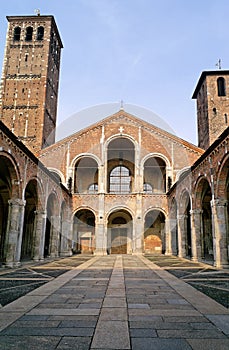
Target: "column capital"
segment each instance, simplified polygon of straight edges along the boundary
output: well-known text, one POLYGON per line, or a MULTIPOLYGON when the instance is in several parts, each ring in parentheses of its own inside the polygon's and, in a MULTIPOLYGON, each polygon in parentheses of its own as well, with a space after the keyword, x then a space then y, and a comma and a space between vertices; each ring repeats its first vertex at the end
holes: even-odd
POLYGON ((212 207, 216 206, 218 207, 222 206, 220 207, 226 207, 228 205, 228 201, 224 199, 213 199, 212 201, 211 199, 211 203, 210 201, 212 207))
POLYGON ((178 214, 177 217, 178 220, 183 220, 188 218, 188 215, 184 214, 178 214))
POLYGON ((203 212, 203 210, 201 209, 192 209, 191 211, 190 209, 190 214, 193 215, 202 214, 203 212))
POLYGON ((22 206, 22 207, 26 205, 26 201, 22 199, 17 198, 13 198, 13 199, 8 200, 9 205, 12 206, 22 206))

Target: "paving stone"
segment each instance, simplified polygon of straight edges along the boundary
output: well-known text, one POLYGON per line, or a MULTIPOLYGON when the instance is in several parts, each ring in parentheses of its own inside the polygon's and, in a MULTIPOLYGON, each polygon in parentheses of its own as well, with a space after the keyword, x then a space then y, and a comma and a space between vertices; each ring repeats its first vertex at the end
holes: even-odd
POLYGON ((191 346, 183 339, 168 339, 148 338, 144 338, 146 339, 140 338, 132 338, 132 350, 192 350, 191 346))
POLYGON ((22 336, 0 336, 0 350, 21 350, 23 349, 28 350, 26 349, 33 350, 52 350, 56 349, 57 346, 60 341, 61 337, 53 337, 47 336, 49 337, 38 336, 40 337, 28 336, 24 335, 22 336))
POLYGON ((134 304, 128 303, 128 308, 132 309, 133 308, 139 309, 138 308, 144 309, 148 309, 151 307, 147 304, 134 304))
POLYGON ((205 349, 210 350, 228 350, 229 348, 229 339, 187 339, 187 341, 191 346, 193 350, 201 350, 205 349))
POLYGON ((2 331, 1 335, 14 336, 67 336, 88 336, 88 337, 92 336, 94 332, 94 328, 40 328, 30 327, 26 328, 22 327, 18 328, 10 327, 5 330, 2 331))
POLYGON ((101 311, 100 316, 100 320, 105 321, 105 320, 112 321, 127 321, 128 317, 127 314, 127 310, 123 308, 102 308, 101 311))
POLYGON ((91 337, 63 337, 60 342, 56 349, 59 350, 67 350, 71 349, 78 350, 86 350, 90 349, 91 337))
POLYGON ((208 319, 209 319, 220 329, 226 334, 229 335, 229 315, 207 315, 208 319))
MULTIPOLYGON (((89 321, 79 320, 75 321, 71 320, 66 320, 62 321, 59 321, 59 327, 68 328, 85 328, 91 328, 96 326, 97 321, 89 321)), ((54 320, 53 322, 55 322, 54 320)), ((56 322, 58 322, 57 320, 56 322)))
POLYGON ((215 328, 215 330, 168 330, 157 330, 158 336, 161 338, 190 338, 188 339, 195 338, 195 339, 202 338, 214 339, 219 338, 225 338, 225 335, 219 331, 215 328))
MULTIPOLYGON (((150 321, 130 321, 129 323, 129 327, 132 328, 150 328, 158 330, 159 329, 171 330, 174 329, 185 329, 190 330, 191 327, 189 323, 170 323, 155 321, 154 322, 150 321)), ((206 323, 206 325, 211 325, 210 323, 206 323)), ((215 329, 213 325, 212 325, 214 329, 215 329)), ((205 329, 204 327, 203 329, 205 329)))
POLYGON ((126 300, 125 298, 115 297, 105 297, 103 304, 103 307, 108 308, 125 308, 127 307, 126 300))
POLYGON ((150 338, 157 337, 157 335, 156 331, 149 328, 143 328, 137 329, 139 328, 132 328, 134 329, 130 329, 130 335, 131 337, 140 338, 140 337, 143 338, 150 338))
POLYGON ((94 349, 102 348, 113 349, 130 349, 130 342, 129 337, 128 326, 127 322, 123 321, 99 321, 95 331, 95 334, 92 341, 92 345, 91 348, 94 349))

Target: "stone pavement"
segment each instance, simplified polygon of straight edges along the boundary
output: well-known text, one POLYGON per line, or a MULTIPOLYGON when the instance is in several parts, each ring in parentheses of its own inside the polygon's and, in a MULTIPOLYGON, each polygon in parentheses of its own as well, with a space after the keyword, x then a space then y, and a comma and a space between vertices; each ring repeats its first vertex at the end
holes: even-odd
POLYGON ((145 258, 141 256, 112 255, 101 257, 94 257, 79 266, 67 272, 0 309, 0 349, 46 350, 79 349, 106 350, 110 349, 159 350, 201 350, 205 348, 209 350, 229 350, 229 310, 145 258))

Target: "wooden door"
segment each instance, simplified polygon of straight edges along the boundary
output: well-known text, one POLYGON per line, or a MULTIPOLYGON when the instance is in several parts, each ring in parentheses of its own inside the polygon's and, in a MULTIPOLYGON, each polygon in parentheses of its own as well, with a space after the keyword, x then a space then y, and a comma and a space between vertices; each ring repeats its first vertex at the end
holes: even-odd
POLYGON ((111 230, 111 254, 127 254, 127 228, 114 228, 112 229, 111 230))

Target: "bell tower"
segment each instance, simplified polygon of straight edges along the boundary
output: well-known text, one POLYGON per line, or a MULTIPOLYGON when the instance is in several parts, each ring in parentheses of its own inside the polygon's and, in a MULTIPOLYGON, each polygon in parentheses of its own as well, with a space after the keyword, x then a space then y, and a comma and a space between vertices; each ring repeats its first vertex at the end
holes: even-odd
POLYGON ((55 134, 57 107, 58 92, 61 50, 63 46, 54 17, 47 15, 40 15, 39 12, 37 16, 7 16, 8 26, 1 84, 0 95, 0 119, 32 152, 36 154, 43 148, 55 142, 55 134))
POLYGON ((198 146, 206 150, 222 133, 229 125, 229 70, 222 70, 221 69, 214 71, 206 71, 202 72, 193 95, 192 98, 197 100, 197 111, 198 133, 198 146))

